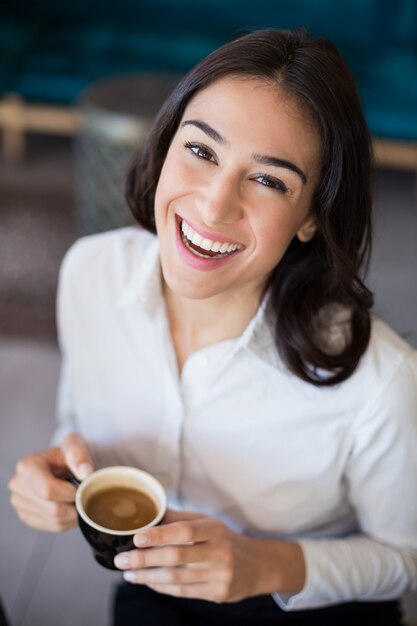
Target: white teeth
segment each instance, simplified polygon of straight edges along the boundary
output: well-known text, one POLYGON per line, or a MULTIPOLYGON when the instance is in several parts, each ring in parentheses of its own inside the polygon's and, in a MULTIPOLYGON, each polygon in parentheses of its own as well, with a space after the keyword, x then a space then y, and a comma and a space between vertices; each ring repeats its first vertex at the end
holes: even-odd
POLYGON ((242 248, 240 244, 229 243, 225 242, 225 243, 220 242, 201 237, 196 231, 194 231, 190 225, 183 221, 181 223, 181 230, 185 238, 195 245, 196 245, 205 250, 223 254, 233 252, 242 248))
POLYGON ((211 250, 213 243, 212 241, 206 238, 205 238, 200 242, 199 246, 204 249, 208 251, 211 250))
POLYGON ((194 231, 192 233, 192 237, 190 237, 190 229, 186 236, 194 245, 200 246, 200 245, 203 240, 203 239, 199 234, 194 231))

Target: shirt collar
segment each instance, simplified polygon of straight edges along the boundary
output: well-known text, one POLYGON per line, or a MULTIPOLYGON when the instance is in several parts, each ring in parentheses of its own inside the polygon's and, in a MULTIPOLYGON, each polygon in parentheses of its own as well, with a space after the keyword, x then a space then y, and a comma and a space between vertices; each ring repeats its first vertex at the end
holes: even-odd
POLYGON ((261 360, 265 363, 273 367, 282 369, 283 365, 277 350, 274 339, 271 320, 269 318, 269 311, 268 307, 269 299, 269 293, 266 293, 263 298, 259 307, 241 335, 233 341, 233 346, 224 355, 222 360, 224 367, 240 351, 246 350, 257 356, 261 360))
POLYGON ((270 319, 269 306, 270 294, 266 292, 256 313, 242 334, 238 339, 234 347, 233 354, 242 349, 246 349, 250 351, 263 361, 268 364, 276 368, 282 368, 282 362, 277 350, 274 338, 272 320, 270 319))
POLYGON ((234 352, 242 348, 250 347, 254 341, 256 344, 256 337, 259 333, 262 327, 265 322, 266 311, 267 305, 267 294, 263 299, 255 314, 250 321, 241 335, 236 341, 234 352))

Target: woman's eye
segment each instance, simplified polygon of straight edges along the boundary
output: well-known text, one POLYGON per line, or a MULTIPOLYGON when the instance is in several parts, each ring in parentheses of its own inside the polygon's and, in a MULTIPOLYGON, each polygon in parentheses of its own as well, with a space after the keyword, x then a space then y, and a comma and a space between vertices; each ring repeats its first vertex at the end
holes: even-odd
POLYGON ((271 176, 267 175, 261 175, 254 178, 254 180, 267 187, 274 189, 283 193, 288 193, 288 187, 281 180, 271 176))
POLYGON ((193 153, 199 158, 210 161, 215 162, 215 159, 212 153, 209 149, 202 145, 189 142, 185 142, 185 147, 193 153))

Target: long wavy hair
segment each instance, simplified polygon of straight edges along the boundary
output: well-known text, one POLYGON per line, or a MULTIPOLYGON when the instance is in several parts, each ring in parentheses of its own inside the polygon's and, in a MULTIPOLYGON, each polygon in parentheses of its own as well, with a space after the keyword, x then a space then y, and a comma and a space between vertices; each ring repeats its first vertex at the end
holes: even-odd
POLYGON ((374 299, 362 280, 371 250, 371 177, 372 161, 370 136, 360 99, 352 73, 334 45, 325 38, 311 39, 304 29, 292 31, 267 29, 254 31, 225 44, 195 66, 179 83, 158 114, 147 138, 132 163, 127 176, 126 199, 136 220, 150 232, 155 233, 154 201, 157 184, 168 149, 188 103, 200 91, 215 81, 230 75, 260 79, 288 94, 306 110, 321 139, 321 174, 313 196, 311 210, 317 221, 317 233, 311 241, 303 244, 295 237, 280 262, 271 274, 267 286, 270 317, 278 350, 287 367, 300 378, 316 385, 334 385, 348 378, 355 369, 368 344, 370 335, 370 310, 374 299))

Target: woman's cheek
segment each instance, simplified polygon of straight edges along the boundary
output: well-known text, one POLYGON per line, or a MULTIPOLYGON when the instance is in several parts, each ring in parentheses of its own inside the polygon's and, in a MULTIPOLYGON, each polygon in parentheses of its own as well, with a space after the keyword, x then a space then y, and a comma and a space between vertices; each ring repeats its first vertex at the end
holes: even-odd
POLYGON ((270 219, 266 219, 259 222, 253 228, 257 233, 257 244, 267 255, 277 259, 277 263, 285 252, 297 231, 296 225, 292 223, 292 220, 283 216, 279 217, 275 216, 270 219))

